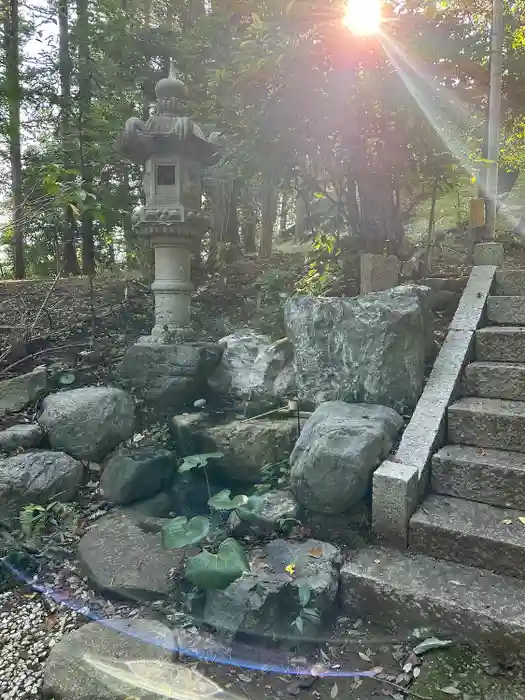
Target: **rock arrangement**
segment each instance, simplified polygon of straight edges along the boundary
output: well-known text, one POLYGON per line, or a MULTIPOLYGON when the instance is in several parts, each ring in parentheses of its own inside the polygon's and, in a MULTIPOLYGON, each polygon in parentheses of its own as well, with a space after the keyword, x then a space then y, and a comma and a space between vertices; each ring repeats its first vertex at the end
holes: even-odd
MULTIPOLYGON (((34 423, 12 425, 0 432, 0 509, 3 518, 14 526, 21 508, 78 499, 92 470, 99 474, 94 487, 98 498, 106 505, 80 539, 75 557, 91 588, 109 598, 139 606, 176 605, 188 590, 183 581, 187 552, 165 548, 162 532, 174 516, 190 518, 208 513, 210 496, 220 493, 251 494, 250 507, 232 507, 227 513, 211 513, 215 532, 243 540, 247 547, 248 569, 223 590, 204 590, 193 613, 220 634, 299 640, 317 636, 330 622, 337 608, 343 552, 339 546, 307 536, 310 519, 345 515, 366 500, 373 471, 386 458, 405 422, 399 413, 414 405, 421 390, 430 325, 425 290, 409 286, 354 299, 290 299, 285 313, 288 338, 276 343, 247 329, 220 340, 221 362, 213 361, 208 379, 209 402, 222 410, 208 410, 204 399, 195 410, 170 416, 163 440, 144 444, 138 439, 134 400, 128 392, 112 386, 85 387, 49 393, 45 368, 0 383, 0 416, 15 413, 33 402, 42 400, 34 423), (183 458, 206 454, 206 470, 178 470, 183 458), (287 402, 298 397, 307 412, 287 412, 287 402)), ((51 652, 44 676, 44 693, 56 700, 114 700, 119 696, 96 659, 124 662, 135 657, 163 661, 173 658, 166 645, 174 635, 163 622, 120 620, 108 627, 88 624, 73 632, 51 652), (144 646, 131 634, 136 627, 166 644, 144 646)), ((157 399, 162 382, 153 361, 148 367, 157 399)))

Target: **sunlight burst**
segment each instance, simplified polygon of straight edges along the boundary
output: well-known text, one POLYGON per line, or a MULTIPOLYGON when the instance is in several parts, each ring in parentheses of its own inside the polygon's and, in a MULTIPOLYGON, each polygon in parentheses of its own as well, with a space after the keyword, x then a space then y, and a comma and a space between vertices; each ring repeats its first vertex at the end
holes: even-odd
POLYGON ((347 5, 343 21, 345 26, 356 35, 364 36, 378 33, 381 25, 381 7, 380 0, 347 0, 347 5))

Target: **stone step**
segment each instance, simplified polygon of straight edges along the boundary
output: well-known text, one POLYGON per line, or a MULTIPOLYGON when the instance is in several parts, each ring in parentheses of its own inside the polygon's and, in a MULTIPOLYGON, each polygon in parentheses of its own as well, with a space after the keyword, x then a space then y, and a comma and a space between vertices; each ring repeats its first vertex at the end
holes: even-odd
POLYGON ((525 402, 490 398, 484 398, 464 397, 449 407, 447 412, 448 420, 448 442, 455 444, 471 445, 486 448, 519 452, 525 452, 525 402))
POLYGON ((509 362, 514 363, 525 362, 525 327, 501 326, 494 326, 480 329, 476 331, 475 342, 475 356, 477 361, 502 362, 509 362))
POLYGON ((473 362, 465 368, 464 383, 466 393, 471 396, 506 399, 520 401, 525 401, 525 364, 519 364, 491 362, 473 362))
POLYGON ((503 657, 523 654, 525 639, 525 586, 522 581, 474 568, 425 556, 373 547, 360 549, 341 569, 341 594, 346 613, 353 617, 365 617, 389 626, 398 639, 406 631, 430 627, 429 636, 434 635, 442 639, 450 638, 459 643, 488 646, 503 657))
POLYGON ((519 516, 525 518, 525 510, 506 509, 463 499, 430 494, 412 517, 409 524, 409 547, 412 551, 441 559, 446 559, 467 565, 487 569, 500 574, 521 578, 525 578, 525 522, 521 523, 519 516))
POLYGON ((496 295, 509 296, 525 296, 525 270, 497 270, 495 276, 493 293, 496 295))
POLYGON ((448 445, 435 454, 432 460, 431 479, 431 489, 434 493, 462 498, 507 508, 525 509, 525 454, 457 445, 448 445))
POLYGON ((489 323, 495 324, 521 326, 525 324, 525 297, 521 296, 489 296, 487 300, 487 319, 489 323))

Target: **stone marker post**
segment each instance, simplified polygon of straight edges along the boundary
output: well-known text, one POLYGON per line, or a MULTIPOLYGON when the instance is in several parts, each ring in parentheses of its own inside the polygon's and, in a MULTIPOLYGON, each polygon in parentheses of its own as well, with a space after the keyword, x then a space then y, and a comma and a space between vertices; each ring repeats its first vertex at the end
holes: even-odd
POLYGON ((373 292, 382 291, 398 286, 400 267, 400 261, 396 256, 392 255, 387 256, 372 254, 362 254, 360 261, 360 277, 361 281, 360 286, 360 293, 363 295, 373 292))
POLYGON ((201 371, 203 359, 208 363, 217 358, 219 351, 213 346, 196 343, 190 316, 190 296, 193 288, 190 280, 191 254, 210 223, 201 211, 201 185, 202 169, 218 161, 218 146, 206 138, 199 126, 188 117, 182 116, 187 88, 177 75, 172 63, 169 77, 159 80, 155 89, 157 100, 156 112, 145 122, 135 117, 128 119, 119 140, 119 148, 123 156, 133 163, 143 167, 143 184, 145 203, 136 213, 138 232, 151 239, 155 254, 155 279, 152 285, 155 301, 155 321, 150 335, 144 336, 128 351, 120 368, 120 373, 132 379, 136 387, 144 390, 145 398, 155 402, 161 399, 171 404, 186 403, 183 399, 201 371))

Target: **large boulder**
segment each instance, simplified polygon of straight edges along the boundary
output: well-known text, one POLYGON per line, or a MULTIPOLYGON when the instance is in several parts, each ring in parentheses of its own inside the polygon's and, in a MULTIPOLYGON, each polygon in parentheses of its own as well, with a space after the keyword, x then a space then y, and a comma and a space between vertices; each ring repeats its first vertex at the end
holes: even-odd
POLYGON ((291 638, 304 635, 310 637, 328 619, 334 608, 339 586, 340 552, 335 546, 318 540, 309 540, 300 543, 279 539, 267 544, 258 557, 256 552, 251 563, 251 570, 222 591, 218 590, 207 591, 204 613, 204 622, 220 631, 231 634, 242 633, 254 634, 261 638, 291 638), (316 617, 302 615, 303 608, 315 611, 316 617), (303 625, 298 627, 296 619, 303 616, 303 625))
POLYGON ((45 394, 48 387, 47 374, 45 368, 38 368, 31 372, 20 375, 6 380, 0 381, 0 417, 10 413, 14 413, 20 411, 30 404, 42 397, 45 394))
POLYGON ((364 497, 374 470, 389 453, 395 438, 403 425, 403 419, 392 408, 365 404, 348 404, 338 401, 322 403, 306 422, 290 458, 291 471, 290 476, 292 490, 298 501, 306 508, 312 511, 331 514, 344 512, 364 497))
POLYGON ((285 304, 285 322, 288 336, 294 346, 294 360, 299 397, 317 405, 325 401, 338 400, 379 404, 403 411, 414 407, 424 386, 425 358, 428 348, 430 315, 422 301, 425 293, 413 284, 354 298, 341 298, 293 297, 285 304))
POLYGON ((168 344, 145 342, 141 339, 128 349, 117 370, 119 376, 127 380, 137 394, 147 403, 160 412, 164 412, 168 408, 172 410, 182 410, 200 397, 208 375, 217 365, 221 357, 222 349, 217 345, 209 343, 182 343, 168 344))
POLYGON ((4 430, 0 431, 0 452, 12 452, 20 448, 26 449, 39 446, 43 437, 43 431, 37 423, 29 423, 27 424, 16 424, 4 430))
POLYGON ((218 396, 258 406, 262 409, 281 404, 285 399, 294 397, 296 392, 293 364, 293 348, 287 337, 272 344, 267 336, 258 334, 250 330, 236 332, 218 341, 224 349, 221 362, 208 379, 209 385, 218 396))
POLYGON ((174 453, 163 448, 151 446, 141 447, 121 447, 109 457, 103 468, 100 483, 100 488, 103 495, 108 501, 124 505, 137 501, 146 500, 168 487, 175 477, 177 466, 177 459, 174 453))
POLYGON ((144 673, 135 675, 132 668, 127 666, 127 662, 154 665, 158 681, 158 662, 172 662, 175 643, 173 631, 162 623, 148 619, 126 619, 112 618, 103 623, 91 622, 65 636, 52 649, 44 667, 43 688, 44 696, 56 700, 123 700, 127 698, 140 698, 146 700, 159 700, 166 697, 163 692, 147 691, 136 686, 137 677, 144 679, 144 673))
POLYGON ((99 462, 112 450, 132 435, 134 427, 134 406, 131 397, 124 391, 111 387, 86 387, 61 392, 50 395, 43 401, 41 414, 37 420, 46 433, 52 449, 65 451, 78 459, 99 462))
POLYGON ((114 596, 140 601, 150 601, 159 599, 168 595, 172 589, 171 574, 182 568, 183 553, 165 550, 162 546, 160 534, 145 531, 139 524, 139 519, 129 513, 117 512, 101 517, 82 538, 78 547, 78 557, 82 569, 93 585, 102 592, 114 596))
POLYGON ((83 471, 82 464, 63 452, 33 451, 0 460, 0 516, 10 518, 16 516, 21 507, 30 503, 45 504, 53 500, 69 501, 73 500, 82 481, 83 471))
POLYGON ((221 452, 224 458, 212 462, 210 467, 217 476, 230 480, 258 484, 261 480, 261 468, 267 464, 276 464, 288 459, 297 438, 297 420, 289 418, 271 419, 232 420, 214 425, 203 414, 174 416, 173 422, 177 443, 182 454, 189 454, 221 452))

